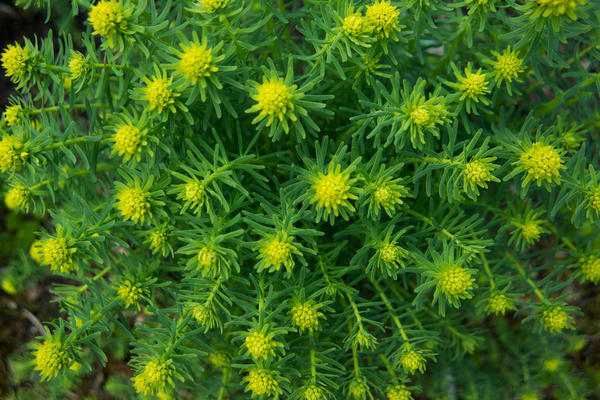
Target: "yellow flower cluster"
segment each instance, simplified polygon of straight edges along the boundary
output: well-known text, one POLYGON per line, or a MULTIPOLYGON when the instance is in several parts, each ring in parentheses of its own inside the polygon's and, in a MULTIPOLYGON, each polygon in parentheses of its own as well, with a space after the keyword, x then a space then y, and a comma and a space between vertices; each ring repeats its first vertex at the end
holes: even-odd
POLYGON ((519 73, 523 72, 522 66, 523 60, 519 56, 517 51, 512 50, 508 48, 501 54, 496 53, 497 57, 496 61, 492 62, 492 66, 497 76, 506 81, 510 82, 518 77, 519 73))
POLYGON ((143 222, 151 216, 150 210, 151 206, 149 201, 150 195, 149 193, 138 187, 126 187, 119 190, 115 197, 117 200, 116 207, 121 213, 125 220, 131 220, 135 223, 143 222))
POLYGON ((247 390, 251 391, 254 396, 270 396, 280 392, 279 384, 274 373, 264 368, 254 368, 249 370, 248 375, 244 379, 247 383, 247 390))
POLYGON ((134 306, 139 307, 139 303, 147 293, 143 286, 139 283, 135 283, 129 280, 124 280, 119 286, 117 290, 117 294, 124 303, 126 307, 134 306))
POLYGON ((35 369, 39 371, 43 380, 52 378, 59 374, 63 370, 67 369, 70 362, 70 358, 59 339, 51 336, 47 336, 42 343, 37 343, 34 352, 33 350, 35 369))
POLYGON ((212 49, 207 48, 205 44, 200 45, 192 42, 189 46, 182 45, 182 50, 179 61, 175 67, 186 79, 194 83, 202 82, 213 73, 218 71, 212 52, 212 49))
POLYGON ((193 180, 185 184, 184 189, 182 193, 182 197, 184 201, 189 202, 194 207, 200 206, 204 203, 205 195, 205 188, 203 184, 196 180, 193 180))
POLYGON ((80 78, 86 75, 89 69, 89 65, 85 57, 82 53, 73 50, 68 64, 69 66, 70 75, 71 79, 75 80, 80 78))
POLYGON ((506 311, 514 308, 513 301, 508 297, 504 294, 500 293, 494 293, 488 298, 485 310, 488 314, 504 315, 506 311))
POLYGON ((585 3, 585 0, 535 0, 537 6, 541 13, 542 17, 560 17, 566 15, 570 18, 574 20, 576 17, 575 11, 578 5, 581 5, 585 3))
POLYGON ((122 6, 120 2, 116 0, 102 0, 92 5, 89 14, 89 22, 93 29, 93 33, 108 38, 110 43, 113 43, 114 37, 120 32, 126 29, 127 25, 127 22, 124 16, 122 6))
POLYGON ((198 323, 206 328, 210 328, 212 319, 212 312, 207 306, 203 304, 197 303, 192 306, 191 311, 194 318, 198 323))
POLYGON ((134 385, 137 392, 145 395, 154 394, 160 391, 163 391, 173 384, 172 378, 174 368, 171 359, 164 361, 156 359, 148 362, 144 367, 140 373, 132 378, 134 385))
POLYGON ((18 104, 13 105, 9 106, 5 109, 4 114, 4 118, 7 126, 16 126, 21 124, 25 116, 25 114, 22 106, 18 104))
POLYGON ((556 334, 561 332, 569 327, 571 318, 563 308, 559 306, 553 306, 543 311, 541 317, 542 323, 544 327, 548 332, 556 334))
POLYGON ((225 7, 227 4, 229 0, 199 0, 198 2, 204 12, 211 14, 225 7))
POLYGON ((272 339, 270 335, 265 334, 261 332, 254 331, 249 334, 245 339, 245 345, 249 353, 253 359, 258 360, 262 359, 266 360, 271 357, 275 355, 275 346, 272 339))
POLYGON ((165 76, 156 76, 149 79, 145 79, 146 87, 142 89, 143 93, 143 99, 148 102, 148 108, 151 110, 155 110, 159 113, 161 113, 166 109, 172 109, 175 102, 175 98, 180 94, 174 92, 174 90, 169 88, 172 84, 172 79, 170 79, 165 76))
POLYGON ((314 176, 312 185, 313 195, 311 201, 319 207, 325 208, 325 214, 331 214, 338 215, 340 207, 352 207, 348 200, 354 200, 358 197, 351 192, 350 175, 341 169, 341 165, 336 165, 335 169, 330 168, 326 175, 318 171, 316 178, 314 176))
POLYGON ((539 142, 535 142, 525 151, 523 151, 520 157, 520 162, 526 173, 525 183, 535 180, 538 186, 541 186, 542 182, 551 183, 553 182, 560 183, 560 170, 566 168, 562 163, 561 157, 559 151, 551 146, 539 142))
POLYGON ((230 361, 230 357, 225 352, 221 351, 217 351, 215 352, 211 352, 208 356, 209 361, 217 368, 223 368, 229 365, 230 361))
POLYGON ((363 400, 367 398, 367 394, 369 391, 368 387, 364 379, 365 378, 357 377, 350 382, 349 388, 349 392, 353 400, 363 400))
POLYGON ((424 372, 426 367, 425 358, 418 352, 414 350, 409 350, 401 355, 400 360, 400 365, 404 371, 408 373, 413 374, 418 371, 422 373, 424 372))
POLYGON ((394 243, 385 243, 379 250, 380 259, 386 263, 393 263, 398 260, 398 259, 402 254, 402 249, 394 243))
POLYGON ((319 326, 319 318, 324 318, 324 314, 318 311, 318 308, 311 302, 306 302, 294 305, 291 310, 292 323, 299 328, 301 334, 304 330, 311 332, 318 330, 319 326))
POLYGON ((387 389, 387 399, 390 400, 413 400, 413 398, 410 391, 403 385, 395 385, 387 389))
POLYGON ((482 162, 478 160, 474 160, 467 163, 464 170, 465 179, 468 185, 472 187, 478 186, 480 187, 487 188, 487 182, 494 178, 491 172, 493 169, 493 167, 482 162))
POLYGON ((481 72, 481 68, 474 72, 471 71, 469 67, 464 70, 465 74, 464 76, 458 76, 459 84, 459 89, 463 92, 463 96, 472 100, 477 101, 482 96, 489 93, 488 83, 486 80, 486 74, 481 72))
POLYGON ((292 238, 288 238, 286 234, 283 233, 276 236, 261 241, 259 249, 259 257, 263 260, 264 268, 269 270, 271 272, 280 270, 281 266, 284 266, 290 272, 294 265, 294 262, 292 256, 294 253, 298 253, 297 249, 291 242, 292 238))
POLYGON ((146 139, 148 131, 147 129, 141 129, 132 124, 125 124, 116 126, 115 133, 111 138, 113 142, 113 153, 117 153, 119 156, 123 156, 124 161, 127 161, 133 157, 137 160, 139 160, 143 149, 148 143, 146 139))
POLYGON ((9 44, 2 53, 1 58, 2 65, 6 72, 6 76, 10 78, 13 83, 18 83, 26 77, 28 72, 28 64, 32 58, 29 48, 20 46, 19 44, 9 44))
POLYGON ((68 247, 66 239, 63 237, 58 237, 56 238, 50 238, 44 241, 42 245, 43 264, 49 265, 52 271, 58 271, 64 273, 69 273, 73 271, 75 267, 75 265, 72 254, 76 252, 76 249, 68 247))
POLYGON ((537 394, 532 392, 528 393, 526 393, 521 396, 520 400, 539 400, 539 398, 537 394))
POLYGON ((596 186, 595 188, 591 190, 588 194, 588 198, 589 206, 597 215, 600 215, 600 186, 596 186))
POLYGON ((469 297, 469 290, 473 289, 474 279, 469 271, 465 268, 458 266, 450 266, 441 273, 439 278, 438 285, 442 292, 447 296, 451 298, 465 298, 469 297))
POLYGON ((30 197, 30 191, 21 184, 17 184, 10 189, 7 193, 5 197, 5 203, 7 207, 11 210, 18 210, 27 209, 30 197))
POLYGON ((202 247, 204 248, 200 249, 197 255, 197 262, 198 268, 202 273, 203 276, 210 276, 214 271, 216 264, 218 260, 217 258, 218 256, 216 252, 212 249, 207 247, 202 247))
POLYGON ((345 34, 351 37, 355 36, 359 36, 364 32, 366 28, 364 18, 359 14, 353 14, 345 17, 342 23, 342 28, 345 34))
POLYGON ((585 280, 597 284, 600 279, 600 257, 593 255, 591 255, 586 258, 582 258, 580 261, 581 269, 582 274, 585 280))
POLYGON ((259 114, 253 119, 253 124, 267 118, 266 126, 270 126, 276 117, 282 123, 286 118, 294 121, 297 119, 294 113, 293 92, 297 87, 296 85, 288 86, 285 84, 283 78, 268 78, 265 76, 262 83, 256 89, 256 93, 253 93, 249 96, 258 103, 247 110, 247 112, 258 112, 259 114))
POLYGON ((20 140, 13 136, 4 136, 0 141, 0 171, 5 172, 10 169, 16 169, 20 168, 21 164, 20 156, 19 152, 23 145, 20 140))
POLYGON ((376 203, 381 207, 385 209, 394 210, 396 206, 402 205, 404 203, 402 199, 402 194, 392 188, 388 184, 383 184, 378 186, 373 193, 373 198, 376 203))
POLYGON ((319 387, 315 385, 310 385, 304 390, 303 395, 303 400, 327 400, 327 398, 324 391, 319 387))
POLYGON ((387 38, 395 31, 399 30, 399 17, 400 13, 397 7, 392 5, 389 1, 381 0, 367 7, 365 15, 366 24, 370 32, 373 32, 378 38, 387 38))

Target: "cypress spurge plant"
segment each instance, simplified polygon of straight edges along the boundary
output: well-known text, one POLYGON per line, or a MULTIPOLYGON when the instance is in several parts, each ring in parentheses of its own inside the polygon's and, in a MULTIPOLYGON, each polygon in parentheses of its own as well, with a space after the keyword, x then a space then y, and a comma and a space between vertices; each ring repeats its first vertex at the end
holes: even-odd
POLYGON ((0 278, 3 290, 13 295, 38 281, 55 282, 51 290, 61 312, 32 344, 28 367, 39 384, 36 397, 64 398, 83 393, 88 382, 98 382, 100 392, 114 398, 351 400, 470 399, 585 399, 598 389, 573 362, 592 335, 581 325, 584 305, 600 279, 600 178, 598 174, 599 6, 598 0, 455 1, 337 0, 207 0, 171 1, 139 0, 50 1, 19 0, 26 7, 47 7, 60 2, 83 22, 83 32, 20 39, 1 50, 0 65, 17 92, 3 111, 0 126, 0 168, 4 203, 9 211, 40 222, 30 249, 15 249, 0 278), (110 360, 119 366, 98 372, 110 360))

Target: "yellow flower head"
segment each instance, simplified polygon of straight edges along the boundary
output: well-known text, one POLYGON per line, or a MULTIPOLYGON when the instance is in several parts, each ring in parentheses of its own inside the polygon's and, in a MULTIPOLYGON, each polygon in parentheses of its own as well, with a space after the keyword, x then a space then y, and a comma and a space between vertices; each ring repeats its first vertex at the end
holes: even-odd
POLYGON ((319 208, 323 208, 325 216, 332 214, 338 217, 341 207, 354 212, 354 208, 349 201, 358 198, 352 191, 352 184, 356 179, 351 179, 348 171, 343 171, 340 165, 332 161, 329 165, 327 173, 317 172, 317 175, 312 177, 312 187, 311 185, 312 195, 311 202, 319 208))
POLYGON ((388 1, 381 0, 367 7, 365 17, 368 28, 380 38, 388 38, 394 31, 399 30, 399 17, 400 13, 396 6, 394 6, 388 1))
POLYGON ((146 241, 149 245, 150 248, 154 254, 162 252, 167 245, 167 239, 168 241, 167 235, 164 229, 155 229, 148 234, 146 241))
POLYGON ((127 161, 134 157, 138 160, 141 158, 141 152, 148 143, 146 139, 148 131, 147 129, 141 129, 132 124, 125 124, 116 126, 115 133, 111 138, 113 142, 113 153, 117 153, 119 156, 123 156, 123 160, 127 161))
POLYGON ((497 58, 496 61, 492 62, 492 65, 497 76, 504 80, 510 82, 514 79, 518 77, 519 73, 523 72, 522 66, 523 60, 519 57, 518 52, 510 49, 510 47, 501 54, 496 53, 497 58))
POLYGON ((343 21, 342 28, 345 34, 350 37, 354 36, 358 36, 365 32, 365 21, 363 17, 359 14, 351 14, 353 15, 346 16, 343 21))
POLYGON ((216 251, 212 249, 207 247, 202 247, 199 251, 197 255, 197 261, 198 269, 201 270, 203 276, 210 276, 214 271, 216 265, 218 261, 218 256, 216 251))
POLYGON ((531 220, 524 223, 521 227, 521 234, 526 244, 530 245, 536 242, 540 237, 543 231, 538 220, 531 220))
POLYGON ((493 167, 482 162, 478 160, 469 161, 465 166, 464 174, 466 182, 469 186, 474 187, 478 186, 480 187, 487 188, 487 182, 493 179, 493 175, 491 173, 493 167))
POLYGON ((248 375, 243 379, 246 383, 246 391, 251 391, 253 396, 271 396, 281 392, 277 378, 273 372, 263 368, 257 367, 249 370, 248 375))
POLYGON ((469 292, 473 287, 474 279, 466 268, 454 265, 455 266, 448 266, 441 274, 437 284, 440 289, 447 297, 459 299, 464 298, 469 298, 470 296, 469 292))
POLYGON ((363 378, 357 377, 351 381, 349 387, 349 393, 353 400, 365 400, 367 395, 369 391, 368 387, 363 378))
POLYGON ((151 215, 151 210, 150 212, 151 205, 149 201, 150 197, 150 194, 139 187, 124 187, 119 190, 115 197, 117 201, 116 207, 121 213, 124 219, 133 221, 134 223, 145 222, 151 215))
POLYGON ((429 122, 431 117, 429 112, 426 107, 422 105, 417 107, 411 112, 410 117, 412 123, 416 125, 421 126, 425 125, 429 122))
POLYGON ((21 160, 19 154, 22 147, 22 143, 16 137, 12 136, 4 136, 0 141, 0 169, 3 173, 9 169, 16 169, 20 168, 21 164, 21 160))
POLYGON ((148 102, 148 106, 150 110, 155 110, 159 113, 161 113, 166 109, 174 110, 175 99, 179 94, 174 92, 174 90, 169 88, 172 84, 172 79, 169 79, 165 76, 156 76, 149 80, 145 78, 146 87, 142 89, 143 94, 142 98, 148 102))
POLYGON ((266 269, 270 272, 278 271, 283 265, 289 273, 294 265, 293 254, 300 254, 293 243, 293 238, 284 233, 280 233, 275 236, 268 237, 262 240, 258 248, 260 263, 259 270, 266 269))
POLYGON ((390 400, 413 400, 413 398, 410 391, 403 385, 395 385, 393 386, 388 388, 387 393, 387 399, 390 400))
POLYGON ((327 400, 327 398, 324 391, 319 387, 313 384, 306 387, 302 395, 302 400, 327 400))
POLYGON ((70 75, 71 79, 75 80, 80 78, 86 75, 89 69, 89 64, 85 57, 81 52, 73 51, 70 58, 69 63, 69 67, 70 75))
POLYGON ((139 308, 139 302, 148 294, 146 289, 139 283, 135 283, 129 280, 124 280, 119 286, 117 290, 117 294, 124 303, 126 307, 137 306, 135 307, 139 308))
POLYGON ((30 257, 35 261, 41 264, 44 262, 44 256, 43 249, 44 241, 40 240, 35 240, 31 245, 29 251, 30 257))
POLYGON ((21 184, 17 184, 10 189, 7 193, 5 197, 5 203, 7 207, 11 210, 15 210, 27 209, 30 197, 30 191, 21 184))
POLYGON ((222 368, 227 367, 230 363, 230 358, 226 352, 222 351, 217 351, 215 352, 211 352, 208 356, 209 361, 217 368, 222 368))
POLYGON ((325 318, 324 314, 318 311, 318 307, 311 302, 306 302, 297 304, 292 307, 291 312, 292 321, 293 325, 299 328, 300 334, 305 330, 311 332, 315 331, 319 329, 319 318, 325 318))
POLYGON ((50 266, 51 270, 65 273, 69 273, 74 270, 75 264, 72 256, 76 249, 69 248, 65 238, 61 237, 51 238, 44 241, 42 249, 43 259, 43 263, 50 266))
POLYGON ((400 355, 400 365, 404 371, 410 374, 414 374, 416 371, 423 373, 426 367, 426 361, 424 357, 418 352, 414 350, 410 350, 400 355))
POLYGON ((581 269, 582 274, 585 280, 594 283, 592 284, 597 284, 600 279, 600 257, 593 255, 591 255, 586 258, 582 258, 580 261, 581 269))
POLYGON ((462 76, 458 76, 459 84, 459 89, 463 92, 463 96, 472 100, 478 101, 480 96, 482 96, 489 92, 488 84, 486 80, 486 74, 481 72, 481 68, 475 72, 472 72, 468 66, 464 71, 466 75, 462 76))
POLYGON ((42 378, 42 380, 48 380, 58 375, 62 371, 68 368, 70 362, 70 358, 59 338, 47 335, 42 343, 37 343, 33 352, 34 358, 35 369, 39 371, 42 378))
POLYGON ((539 400, 539 398, 537 394, 532 392, 528 393, 526 393, 521 396, 520 400, 539 400))
POLYGON ((249 353, 253 359, 258 360, 262 359, 266 360, 271 357, 275 355, 275 345, 273 342, 271 335, 265 334, 261 332, 254 331, 249 334, 245 339, 245 345, 249 353))
POLYGON ((174 372, 174 368, 170 359, 165 361, 155 359, 148 362, 143 368, 140 373, 132 378, 134 385, 134 387, 137 392, 145 395, 154 394, 160 391, 164 391, 174 384, 172 378, 174 372))
POLYGON ((17 83, 26 78, 29 68, 28 64, 32 58, 30 50, 26 47, 22 47, 18 44, 9 44, 2 53, 1 59, 2 65, 6 72, 6 76, 10 78, 13 83, 17 83))
POLYGON ((93 29, 93 33, 108 38, 110 42, 119 32, 124 31, 127 27, 127 22, 123 13, 122 5, 119 1, 113 0, 101 0, 97 3, 92 5, 90 10, 88 19, 93 29))
POLYGON ((560 367, 562 362, 559 358, 552 358, 545 360, 543 363, 543 368, 547 371, 552 373, 557 372, 560 367))
POLYGON ((585 0, 534 0, 537 5, 539 11, 541 16, 545 17, 561 17, 564 15, 566 15, 573 20, 577 18, 575 12, 577 6, 585 3, 585 0))
POLYGON ((198 3, 201 7, 203 11, 209 14, 211 14, 225 7, 227 4, 229 0, 199 0, 198 3))
POLYGON ((514 303, 512 299, 502 293, 494 293, 488 298, 485 310, 488 314, 492 314, 499 315, 499 314, 504 315, 506 311, 514 308, 514 303))
POLYGON ((195 84, 199 82, 204 82, 206 78, 209 78, 213 73, 219 71, 212 53, 212 49, 207 48, 205 44, 200 45, 195 43, 192 43, 187 46, 181 45, 182 49, 180 60, 176 65, 176 69, 188 80, 195 84))
POLYGON ((600 215, 600 185, 598 186, 597 186, 588 193, 588 207, 598 215, 600 215))
POLYGON ((561 306, 553 306, 546 309, 542 313, 541 318, 542 324, 547 331, 554 334, 559 333, 566 329, 570 328, 570 324, 573 319, 567 313, 561 306))
POLYGON ((0 288, 5 292, 10 295, 16 295, 18 291, 16 287, 15 288, 15 283, 14 279, 9 276, 5 276, 2 280, 0 284, 0 288))
POLYGON ((205 188, 203 184, 196 180, 189 182, 185 185, 182 195, 184 200, 190 203, 194 206, 201 205, 204 203, 205 193, 205 188))
POLYGON ((386 243, 378 250, 380 258, 383 261, 390 264, 396 262, 401 255, 402 257, 402 249, 394 243, 386 243))
POLYGON ((191 311, 193 316, 196 321, 201 325, 208 328, 212 327, 213 314, 209 307, 205 305, 200 303, 192 304, 191 311))
POLYGON ((13 105, 9 106, 5 109, 4 114, 4 118, 7 126, 15 126, 20 125, 25 117, 25 114, 22 106, 18 104, 13 105))
POLYGON ((247 112, 259 112, 252 122, 256 123, 266 118, 268 118, 266 125, 270 127, 276 117, 279 121, 283 121, 287 118, 295 122, 297 118, 294 113, 293 92, 297 87, 296 85, 288 86, 284 83, 284 79, 272 77, 268 78, 265 76, 262 83, 256 89, 256 93, 253 93, 249 96, 258 103, 247 110, 247 112))
POLYGON ((560 170, 566 168, 563 164, 559 151, 551 146, 538 142, 531 144, 531 147, 522 153, 519 161, 522 167, 526 172, 525 183, 535 180, 538 186, 541 186, 542 182, 547 183, 560 183, 560 170))

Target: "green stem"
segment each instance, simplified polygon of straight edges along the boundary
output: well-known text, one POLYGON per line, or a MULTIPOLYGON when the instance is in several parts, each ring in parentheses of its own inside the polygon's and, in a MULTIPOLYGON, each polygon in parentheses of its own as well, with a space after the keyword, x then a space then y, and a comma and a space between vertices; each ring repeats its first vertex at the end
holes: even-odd
POLYGON ((226 367, 223 372, 223 378, 222 376, 221 386, 219 391, 217 400, 221 400, 225 399, 226 392, 226 388, 228 383, 231 371, 231 367, 226 367))
POLYGON ((385 366, 387 370, 392 377, 393 380, 396 385, 398 381, 397 376, 389 361, 389 359, 383 354, 378 355, 385 366))
POLYGON ((67 346, 73 341, 77 339, 81 334, 91 326, 100 320, 108 311, 112 310, 112 308, 121 303, 120 297, 116 296, 113 300, 100 311, 92 318, 87 321, 69 335, 66 339, 64 344, 67 346))
MULTIPOLYGON (((87 109, 88 104, 75 104, 72 106, 57 106, 45 107, 38 109, 28 110, 27 113, 29 115, 35 115, 40 114, 43 112, 54 112, 65 109, 69 111, 80 109, 87 109)), ((104 108, 109 107, 105 104, 101 103, 91 103, 89 106, 93 108, 104 108)))
POLYGON ((494 290, 496 285, 495 284, 493 277, 493 276, 489 267, 489 264, 486 257, 481 253, 480 255, 484 268, 485 271, 488 276, 490 282, 490 286, 492 290, 494 290))
POLYGON ((112 68, 129 70, 133 70, 133 68, 124 65, 112 64, 92 63, 91 66, 95 68, 106 68, 104 69, 112 68))
MULTIPOLYGON (((70 179, 77 177, 84 176, 90 174, 90 170, 83 168, 74 172, 64 179, 58 181, 59 184, 63 183, 70 179)), ((114 170, 119 166, 112 165, 107 163, 102 163, 97 165, 96 172, 104 172, 114 170)), ((47 179, 29 188, 30 190, 34 190, 46 185, 52 184, 55 180, 51 178, 52 179, 47 179)))
POLYGON ((537 297, 543 302, 546 302, 546 299, 542 292, 539 289, 533 280, 527 275, 525 271, 520 264, 517 259, 515 259, 510 253, 509 256, 513 261, 514 266, 534 292, 537 297))
POLYGON ((384 292, 378 283, 374 279, 370 279, 372 284, 386 306, 391 316, 393 321, 399 330, 403 340, 408 342, 408 338, 399 319, 396 315, 393 307, 389 299, 384 292))
MULTIPOLYGON (((73 138, 58 142, 53 143, 39 149, 39 152, 43 152, 46 151, 56 149, 62 146, 66 146, 88 142, 88 141, 93 142, 98 141, 98 135, 91 135, 89 136, 84 136, 73 138)), ((99 135, 103 139, 110 137, 112 135, 99 135)))

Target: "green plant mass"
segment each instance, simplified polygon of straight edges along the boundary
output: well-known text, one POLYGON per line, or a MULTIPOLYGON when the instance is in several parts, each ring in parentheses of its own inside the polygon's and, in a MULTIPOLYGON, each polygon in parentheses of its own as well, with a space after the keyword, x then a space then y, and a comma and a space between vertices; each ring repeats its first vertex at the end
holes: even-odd
POLYGON ((0 271, 4 292, 17 294, 44 280, 58 309, 52 320, 43 321, 20 362, 20 379, 31 379, 34 398, 92 398, 356 400, 464 399, 471 400, 592 399, 599 395, 599 360, 584 355, 599 344, 594 320, 600 277, 600 2, 596 0, 198 0, 19 0, 20 6, 43 9, 53 21, 56 3, 63 3, 78 28, 12 42, 1 51, 1 66, 17 91, 3 113, 0 129, 0 167, 4 202, 10 216, 36 221, 10 254, 9 267, 0 271), (81 392, 92 380, 96 392, 81 392))

